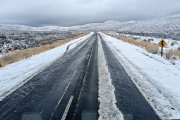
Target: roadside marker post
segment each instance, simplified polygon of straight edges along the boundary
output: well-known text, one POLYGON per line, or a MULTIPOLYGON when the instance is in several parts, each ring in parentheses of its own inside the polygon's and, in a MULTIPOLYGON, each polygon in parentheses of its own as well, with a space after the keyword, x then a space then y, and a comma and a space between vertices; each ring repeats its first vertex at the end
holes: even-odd
POLYGON ((161 48, 161 56, 163 56, 163 47, 164 47, 168 44, 162 39, 158 44, 161 48))

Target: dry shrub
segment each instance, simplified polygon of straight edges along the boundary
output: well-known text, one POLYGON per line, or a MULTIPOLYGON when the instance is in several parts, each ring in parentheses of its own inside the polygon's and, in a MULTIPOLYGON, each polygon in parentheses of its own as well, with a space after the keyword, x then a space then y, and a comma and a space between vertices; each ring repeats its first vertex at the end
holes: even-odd
POLYGON ((176 57, 180 59, 180 51, 179 50, 172 49, 168 50, 165 54, 167 59, 171 59, 172 58, 176 59, 176 57))
POLYGON ((4 67, 1 65, 0 63, 0 67, 4 67))
POLYGON ((179 51, 180 51, 180 46, 176 49, 179 51))
POLYGON ((171 46, 178 44, 178 42, 176 41, 172 41, 171 44, 171 46))
POLYGON ((148 45, 148 47, 147 45, 145 49, 149 52, 153 54, 158 54, 159 48, 157 45, 153 46, 153 45, 148 45))
POLYGON ((168 50, 165 54, 167 60, 168 59, 174 66, 175 64, 175 60, 180 59, 180 51, 172 49, 168 50))
POLYGON ((178 50, 172 50, 173 55, 180 57, 180 51, 178 50))
POLYGON ((43 45, 38 47, 30 48, 22 50, 15 50, 14 52, 8 53, 4 55, 0 58, 0 67, 2 67, 8 64, 13 63, 26 58, 30 57, 30 56, 44 52, 47 50, 51 49, 64 44, 74 39, 81 37, 85 35, 87 35, 87 33, 83 33, 85 34, 81 34, 76 36, 72 38, 69 38, 65 40, 61 40, 54 42, 50 44, 43 45))
POLYGON ((172 53, 170 51, 166 51, 168 52, 165 52, 165 55, 166 59, 170 60, 172 57, 172 53))

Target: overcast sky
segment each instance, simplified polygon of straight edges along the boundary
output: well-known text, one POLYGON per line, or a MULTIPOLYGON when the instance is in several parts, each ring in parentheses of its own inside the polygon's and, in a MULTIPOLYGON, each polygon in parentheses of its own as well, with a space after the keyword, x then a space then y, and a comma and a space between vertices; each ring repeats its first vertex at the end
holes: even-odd
POLYGON ((20 24, 34 26, 54 25, 63 26, 70 26, 79 24, 83 24, 95 22, 103 22, 109 20, 125 21, 138 20, 144 20, 162 17, 163 16, 180 13, 180 0, 0 0, 0 24, 20 24))

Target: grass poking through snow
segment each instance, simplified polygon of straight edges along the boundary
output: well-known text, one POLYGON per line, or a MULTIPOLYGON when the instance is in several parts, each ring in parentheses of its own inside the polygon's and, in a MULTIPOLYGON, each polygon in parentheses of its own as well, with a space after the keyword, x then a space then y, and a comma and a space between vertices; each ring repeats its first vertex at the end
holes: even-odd
POLYGON ((116 38, 125 42, 127 42, 134 45, 139 46, 146 49, 147 51, 151 53, 156 54, 159 52, 159 48, 158 44, 154 43, 149 42, 151 41, 136 40, 132 38, 122 36, 118 36, 110 34, 107 35, 109 35, 116 38))
POLYGON ((44 52, 48 50, 64 44, 72 40, 86 35, 88 33, 83 33, 85 34, 80 34, 72 38, 69 38, 65 40, 60 40, 56 42, 51 43, 53 44, 48 44, 37 47, 25 49, 23 50, 16 50, 10 53, 8 53, 0 57, 0 67, 2 67, 9 64, 16 62, 21 60, 32 56, 33 55, 34 55, 44 52))

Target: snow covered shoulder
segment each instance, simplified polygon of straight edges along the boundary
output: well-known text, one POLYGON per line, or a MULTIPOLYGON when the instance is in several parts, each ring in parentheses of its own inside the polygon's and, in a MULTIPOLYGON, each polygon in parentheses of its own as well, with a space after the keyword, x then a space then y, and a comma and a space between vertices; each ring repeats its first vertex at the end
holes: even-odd
POLYGON ((71 49, 78 45, 79 43, 84 41, 94 33, 91 33, 85 36, 71 41, 59 47, 52 49, 40 54, 35 55, 27 59, 24 59, 20 61, 6 66, 2 68, 0 68, 0 101, 1 101, 10 94, 17 89, 23 85, 34 76, 44 69, 48 66, 58 58, 62 56, 66 50, 68 45, 72 44, 72 45, 68 48, 71 49), (75 43, 73 44, 71 43, 75 43))
POLYGON ((149 53, 145 50, 139 47, 130 44, 109 36, 102 33, 101 34, 103 38, 118 60, 123 66, 130 77, 140 91, 144 97, 149 103, 154 110, 160 118, 165 119, 180 119, 180 86, 179 88, 180 82, 180 71, 179 66, 173 65, 171 63, 160 56, 153 54, 149 53))

